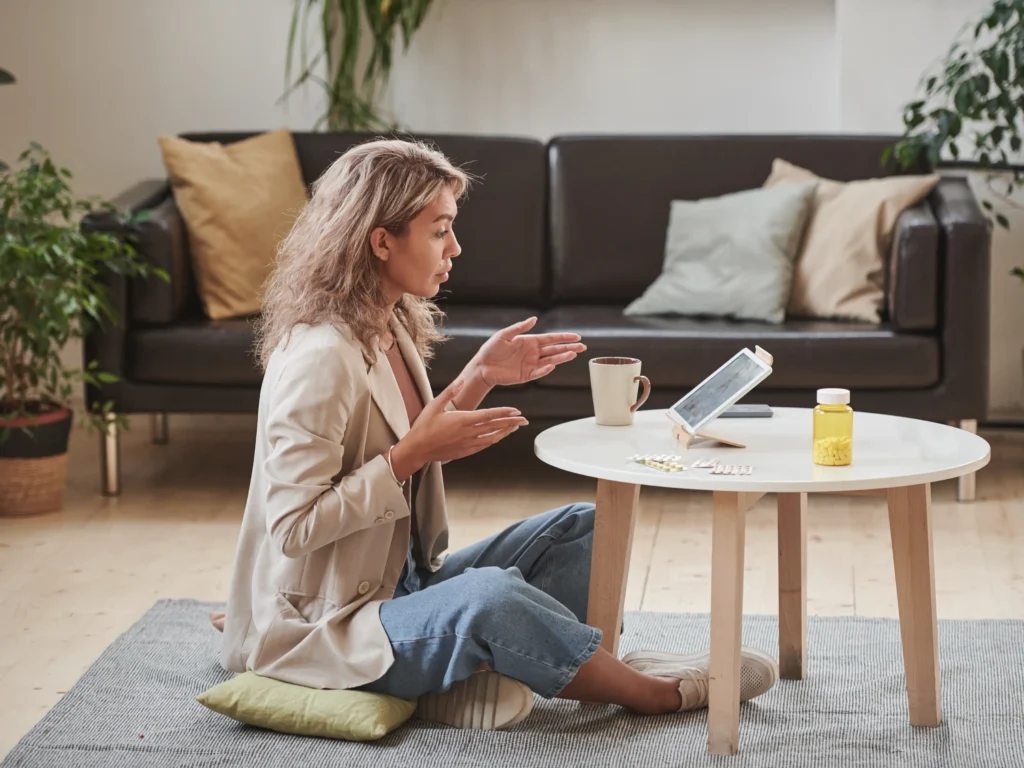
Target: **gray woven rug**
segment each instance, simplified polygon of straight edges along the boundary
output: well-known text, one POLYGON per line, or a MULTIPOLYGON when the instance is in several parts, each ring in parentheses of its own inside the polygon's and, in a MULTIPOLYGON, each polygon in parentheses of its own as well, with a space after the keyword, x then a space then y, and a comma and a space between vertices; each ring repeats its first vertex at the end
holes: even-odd
MULTIPOLYGON (((182 600, 158 602, 138 623, 115 641, 43 720, 24 737, 3 763, 4 768, 158 766, 346 766, 359 767, 558 766, 785 766, 1016 766, 1024 763, 1024 621, 941 621, 940 640, 944 721, 937 729, 920 729, 909 726, 897 622, 885 619, 809 618, 809 677, 801 682, 783 681, 766 695, 741 707, 740 754, 732 758, 710 757, 706 751, 706 711, 661 717, 639 717, 612 706, 582 708, 570 702, 539 700, 532 716, 512 731, 479 733, 412 721, 379 742, 364 744, 289 736, 244 726, 208 710, 194 700, 201 691, 229 677, 216 663, 218 636, 206 617, 216 604, 182 600)), ((640 647, 679 650, 708 647, 708 621, 705 615, 628 613, 622 651, 640 647)), ((743 642, 774 652, 778 642, 775 617, 746 616, 743 642)))

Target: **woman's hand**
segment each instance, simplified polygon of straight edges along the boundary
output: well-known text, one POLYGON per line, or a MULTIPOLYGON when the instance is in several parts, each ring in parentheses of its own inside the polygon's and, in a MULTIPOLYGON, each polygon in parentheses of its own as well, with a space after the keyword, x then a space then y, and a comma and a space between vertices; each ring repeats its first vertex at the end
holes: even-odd
POLYGON ((557 365, 570 361, 587 348, 576 333, 558 333, 531 335, 524 334, 536 324, 537 318, 532 317, 496 333, 483 345, 469 366, 487 387, 521 384, 541 378, 554 370, 557 365))
POLYGON ((472 455, 497 442, 528 423, 517 409, 506 407, 467 411, 445 411, 446 406, 452 402, 463 386, 463 382, 457 380, 427 405, 416 419, 409 433, 392 448, 392 467, 398 480, 403 482, 427 463, 433 461, 449 461, 472 455))

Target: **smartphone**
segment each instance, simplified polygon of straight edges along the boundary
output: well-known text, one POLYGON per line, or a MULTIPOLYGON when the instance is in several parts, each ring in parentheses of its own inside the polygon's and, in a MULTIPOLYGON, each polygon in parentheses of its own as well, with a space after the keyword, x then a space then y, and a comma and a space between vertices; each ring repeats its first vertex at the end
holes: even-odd
POLYGON ((772 408, 765 404, 736 404, 731 406, 721 413, 718 418, 771 418, 773 414, 772 408))

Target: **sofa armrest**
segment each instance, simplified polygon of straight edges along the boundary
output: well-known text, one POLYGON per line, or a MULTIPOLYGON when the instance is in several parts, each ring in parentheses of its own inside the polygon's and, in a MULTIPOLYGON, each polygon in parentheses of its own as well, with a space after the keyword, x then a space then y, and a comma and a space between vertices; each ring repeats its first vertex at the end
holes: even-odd
POLYGON ((904 211, 897 222, 893 237, 889 266, 887 304, 889 320, 896 329, 911 331, 934 330, 938 324, 939 282, 939 226, 928 199, 924 199, 904 211))
POLYGON ((151 324, 165 324, 174 322, 183 314, 190 291, 192 277, 186 227, 172 195, 168 195, 165 199, 150 209, 148 217, 141 223, 137 237, 137 248, 153 266, 160 268, 168 275, 168 281, 155 275, 132 279, 130 290, 130 304, 131 320, 151 324))
MULTIPOLYGON (((138 251, 151 265, 164 271, 168 276, 167 280, 155 275, 133 279, 129 285, 127 310, 124 316, 125 320, 151 324, 170 324, 180 317, 188 299, 192 279, 186 228, 166 180, 153 180, 139 183, 115 199, 113 204, 121 213, 145 211, 149 214, 137 227, 135 233, 135 246, 138 251)), ((93 217, 93 227, 112 232, 119 224, 111 217, 93 217)))
POLYGON ((991 227, 979 206, 965 178, 944 178, 931 194, 930 199, 940 230, 940 318, 943 377, 952 405, 950 419, 977 419, 986 417, 988 402, 990 343, 990 314, 991 227))
POLYGON ((114 198, 112 202, 115 208, 122 213, 135 212, 149 209, 155 206, 170 194, 170 185, 165 179, 146 179, 135 184, 114 198))
MULTIPOLYGON (((83 342, 84 365, 94 360, 98 362, 100 369, 121 377, 125 372, 125 343, 126 329, 131 320, 128 279, 123 275, 107 271, 101 277, 107 289, 109 304, 116 314, 118 322, 92 326, 83 342)), ((170 188, 166 180, 146 180, 135 185, 116 197, 112 202, 120 214, 149 210, 163 202, 170 195, 170 188)), ((103 232, 124 236, 128 234, 118 217, 105 212, 88 215, 81 223, 82 231, 103 232)), ((95 401, 99 394, 88 386, 87 393, 90 402, 95 401)), ((147 255, 141 238, 137 246, 143 255, 147 255)), ((112 384, 103 389, 115 389, 119 384, 112 384)))

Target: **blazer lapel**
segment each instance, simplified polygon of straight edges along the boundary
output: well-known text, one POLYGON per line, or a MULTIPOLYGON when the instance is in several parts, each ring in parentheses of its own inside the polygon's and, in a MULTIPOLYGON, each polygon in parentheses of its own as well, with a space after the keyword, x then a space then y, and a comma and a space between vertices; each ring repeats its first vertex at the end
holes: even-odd
POLYGON ((399 348, 421 397, 424 406, 434 398, 425 366, 410 335, 403 325, 393 315, 392 320, 392 328, 398 342, 399 348))
POLYGON ((378 351, 376 362, 369 368, 368 377, 372 397, 399 441, 410 431, 408 416, 401 393, 386 355, 383 351, 378 351))

